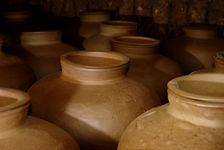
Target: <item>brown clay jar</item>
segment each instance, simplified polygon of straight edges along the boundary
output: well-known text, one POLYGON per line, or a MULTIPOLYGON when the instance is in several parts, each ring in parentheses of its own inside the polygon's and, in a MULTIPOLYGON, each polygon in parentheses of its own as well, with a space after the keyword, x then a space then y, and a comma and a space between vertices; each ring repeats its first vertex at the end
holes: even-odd
POLYGON ((169 104, 149 110, 140 116, 131 123, 125 131, 120 140, 118 150, 190 150, 223 150, 224 148, 224 107, 224 74, 196 74, 181 77, 174 79, 168 83, 168 94, 169 104))
POLYGON ((0 87, 2 87, 18 89, 26 91, 34 82, 35 80, 35 76, 31 68, 27 65, 26 65, 24 61, 18 57, 7 54, 2 51, 2 46, 3 42, 4 41, 0 40, 0 87))
POLYGON ((112 50, 115 51, 120 52, 126 55, 131 59, 130 62, 130 69, 127 75, 155 90, 162 100, 165 101, 167 92, 167 82, 173 78, 181 75, 182 73, 180 67, 180 66, 170 59, 164 56, 159 54, 157 51, 160 41, 156 39, 146 37, 136 36, 119 36, 112 39, 112 50))
POLYGON ((61 129, 50 123, 46 121, 33 117, 27 115, 28 109, 30 102, 30 97, 25 93, 18 90, 11 89, 7 88, 0 88, 0 149, 3 150, 79 150, 78 146, 71 136, 61 129))
POLYGON ((173 39, 168 40, 165 49, 166 54, 180 64, 185 72, 186 73, 190 73, 196 70, 202 69, 205 68, 207 69, 212 68, 213 61, 212 57, 216 54, 215 53, 224 49, 224 40, 217 37, 216 38, 217 30, 214 28, 209 27, 201 26, 203 27, 197 26, 193 27, 186 27, 183 29, 185 34, 183 36, 173 39))
POLYGON ((79 51, 67 53, 61 56, 62 72, 51 75, 44 78, 35 83, 27 92, 31 95, 32 105, 32 114, 46 120, 53 122, 67 131, 77 140, 82 150, 116 150, 119 139, 122 133, 129 123, 139 115, 148 109, 158 105, 161 103, 155 92, 126 76, 129 64, 129 58, 121 54, 113 52, 98 52, 79 51))
POLYGON ((204 69, 193 72, 192 73, 192 74, 201 73, 224 73, 224 51, 220 51, 219 53, 218 51, 214 57, 213 56, 214 62, 213 68, 209 69, 204 69))
POLYGON ((18 51, 18 55, 22 57, 31 67, 33 69, 37 79, 39 79, 51 73, 57 72, 61 70, 60 63, 60 55, 67 52, 72 51, 77 49, 73 47, 66 44, 62 43, 61 38, 61 32, 56 30, 57 31, 48 31, 28 32, 23 32, 21 36, 21 44, 22 48, 18 51))
POLYGON ((102 23, 100 28, 100 32, 94 36, 91 37, 85 40, 84 39, 83 45, 84 49, 90 51, 110 51, 111 49, 111 44, 110 42, 113 37, 121 35, 131 35, 135 34, 137 29, 137 25, 135 22, 123 21, 107 21, 102 23))

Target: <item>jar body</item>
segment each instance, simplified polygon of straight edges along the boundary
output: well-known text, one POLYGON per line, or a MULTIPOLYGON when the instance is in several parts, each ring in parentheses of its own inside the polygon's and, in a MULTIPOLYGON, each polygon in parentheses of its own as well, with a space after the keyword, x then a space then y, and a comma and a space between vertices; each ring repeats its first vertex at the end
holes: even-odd
POLYGON ((35 150, 39 149, 44 150, 79 150, 78 146, 72 138, 71 136, 70 136, 61 129, 60 129, 54 125, 42 120, 32 117, 27 117, 23 124, 11 130, 3 132, 0 133, 0 149, 3 150, 12 150, 16 149, 23 150, 35 150))
POLYGON ((18 89, 26 91, 34 82, 35 80, 35 76, 31 68, 27 65, 26 65, 24 61, 17 57, 2 53, 0 56, 0 77, 0 86, 10 88, 18 89))
POLYGON ((170 104, 166 104, 166 105, 159 107, 153 109, 148 111, 137 118, 136 120, 131 123, 122 136, 118 146, 118 150, 131 150, 129 149, 136 150, 142 149, 171 150, 178 149, 197 150, 201 149, 206 150, 222 150, 224 147, 223 141, 224 139, 223 132, 224 134, 224 128, 212 128, 200 126, 193 124, 189 122, 178 119, 171 115, 168 110, 170 104))
POLYGON ((64 53, 75 50, 77 49, 73 47, 66 44, 60 43, 59 44, 41 45, 22 45, 22 48, 20 48, 18 55, 23 58, 26 62, 26 63, 30 65, 34 72, 37 78, 38 79, 39 79, 47 75, 55 72, 59 72, 61 70, 60 61, 60 55, 62 55, 64 53))
POLYGON ((204 39, 200 39, 192 38, 185 36, 181 36, 181 37, 174 39, 168 40, 166 45, 165 47, 165 51, 166 55, 167 55, 179 63, 182 67, 182 68, 185 72, 186 73, 190 73, 196 70, 197 70, 204 68, 208 68, 206 69, 212 68, 213 60, 213 56, 214 56, 216 52, 220 51, 224 48, 223 44, 223 40, 216 37, 212 38, 204 39))
POLYGON ((167 94, 167 85, 168 81, 182 74, 182 72, 179 66, 173 61, 166 57, 159 54, 154 53, 154 54, 144 56, 130 55, 131 61, 130 69, 127 75, 142 83, 155 90, 158 95, 159 95, 161 100, 165 101, 167 94))
POLYGON ((78 142, 81 148, 85 150, 116 150, 118 141, 123 131, 131 121, 146 110, 152 107, 160 104, 158 97, 153 91, 149 91, 149 89, 133 80, 126 77, 115 82, 108 84, 92 85, 75 83, 70 80, 64 79, 60 73, 46 77, 39 81, 30 88, 28 92, 31 96, 32 105, 32 114, 54 123, 58 125, 70 133, 78 142))

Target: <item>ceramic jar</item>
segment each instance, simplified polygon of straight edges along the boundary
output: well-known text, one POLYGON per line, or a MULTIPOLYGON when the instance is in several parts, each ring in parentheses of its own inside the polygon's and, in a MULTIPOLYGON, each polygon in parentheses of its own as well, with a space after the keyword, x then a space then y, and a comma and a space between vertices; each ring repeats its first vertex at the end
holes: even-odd
POLYGON ((45 77, 34 84, 27 92, 31 95, 32 103, 32 114, 41 118, 45 119, 58 125, 69 132, 78 142, 82 150, 116 150, 119 139, 123 131, 131 121, 146 110, 160 104, 161 103, 155 92, 145 87, 145 86, 126 76, 129 64, 129 58, 121 54, 113 52, 98 52, 78 51, 68 53, 61 56, 62 72, 45 77))
POLYGON ((193 72, 192 73, 192 74, 199 73, 210 73, 208 72, 213 73, 224 73, 224 51, 220 51, 219 53, 218 51, 214 57, 213 56, 214 60, 214 64, 212 69, 204 69, 193 72))
POLYGON ((111 49, 111 44, 110 42, 113 37, 121 35, 128 35, 132 34, 132 35, 136 33, 137 25, 135 22, 123 21, 108 21, 102 23, 100 29, 100 33, 96 34, 96 35, 84 40, 83 45, 84 49, 91 51, 110 51, 111 49))
POLYGON ((119 36, 112 39, 112 50, 115 51, 120 52, 126 55, 130 58, 131 58, 130 65, 130 69, 128 73, 128 77, 129 76, 155 90, 160 97, 161 99, 165 101, 167 92, 167 82, 173 78, 181 75, 182 73, 180 67, 180 66, 170 59, 164 56, 160 55, 157 51, 160 41, 156 39, 146 37, 136 36, 119 36))
POLYGON ((216 29, 209 27, 200 26, 196 26, 194 27, 186 27, 183 29, 185 34, 182 36, 174 39, 168 40, 166 45, 165 48, 165 53, 180 64, 186 73, 190 73, 196 70, 202 69, 204 68, 208 69, 212 67, 213 62, 213 58, 212 58, 215 54, 215 53, 224 49, 224 45, 223 44, 224 40, 217 37, 216 36, 217 32, 216 29))
POLYGON ((61 32, 56 30, 57 31, 48 31, 28 32, 23 32, 21 36, 21 42, 22 48, 18 51, 18 55, 22 57, 31 67, 33 69, 37 79, 39 79, 51 73, 53 73, 61 70, 60 63, 60 55, 67 52, 75 50, 75 48, 66 44, 62 43, 61 38, 61 32))
POLYGON ((24 61, 18 57, 7 54, 2 51, 2 46, 3 42, 4 41, 0 40, 0 87, 4 87, 18 89, 27 91, 26 90, 34 83, 35 79, 35 76, 31 68, 27 65, 26 65, 24 61))
POLYGON ((27 115, 28 109, 30 102, 29 103, 30 97, 26 93, 16 90, 5 88, 0 88, 0 149, 3 150, 44 150, 79 150, 78 146, 71 136, 61 129, 50 123, 46 121, 33 117, 27 115))
POLYGON ((181 77, 171 80, 168 84, 168 92, 169 104, 164 105, 150 110, 140 116, 131 123, 122 136, 119 143, 118 150, 138 150, 143 149, 164 150, 179 150, 183 149, 188 150, 224 150, 224 121, 223 117, 224 113, 224 74, 195 74, 181 77))

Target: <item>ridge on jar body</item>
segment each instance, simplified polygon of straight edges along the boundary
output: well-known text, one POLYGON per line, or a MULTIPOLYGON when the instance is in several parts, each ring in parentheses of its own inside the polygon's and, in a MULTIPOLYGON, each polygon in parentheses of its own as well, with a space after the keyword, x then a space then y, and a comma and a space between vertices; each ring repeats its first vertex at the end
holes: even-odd
POLYGON ((27 32, 23 32, 21 36, 21 44, 22 48, 18 51, 18 55, 24 59, 31 67, 34 71, 37 78, 38 79, 39 79, 51 73, 57 72, 61 70, 60 63, 60 55, 67 52, 72 51, 77 49, 73 47, 68 45, 61 42, 61 32, 56 30, 57 31, 47 31, 27 32))
POLYGON ((51 75, 40 80, 31 87, 27 92, 31 95, 32 107, 32 114, 41 118, 45 119, 58 125, 70 133, 78 142, 82 150, 116 150, 118 141, 123 131, 132 120, 149 108, 159 105, 161 103, 156 93, 152 90, 126 76, 126 72, 128 71, 129 58, 121 54, 113 52, 98 52, 76 51, 78 52, 68 53, 61 56, 62 72, 51 75))
POLYGON ((61 129, 52 124, 48 122, 31 116, 27 116, 28 108, 30 103, 29 99, 30 99, 29 95, 21 91, 16 90, 7 88, 0 88, 0 150, 16 150, 14 149, 22 150, 38 150, 36 149, 45 150, 79 150, 78 146, 71 136, 61 129))
POLYGON ((213 57, 214 61, 213 68, 209 69, 204 69, 192 72, 191 74, 202 73, 224 73, 224 51, 219 51, 221 52, 217 52, 215 56, 213 57))
POLYGON ((216 36, 217 32, 215 28, 201 26, 198 26, 194 27, 186 27, 183 29, 185 33, 185 35, 181 36, 180 37, 168 40, 166 44, 165 45, 165 53, 180 64, 185 72, 186 73, 190 73, 196 70, 203 69, 203 68, 210 69, 212 68, 213 61, 212 57, 214 56, 216 52, 221 51, 224 47, 223 43, 224 41, 216 36))
POLYGON ((172 150, 176 149, 197 150, 201 149, 206 150, 224 150, 224 121, 223 117, 224 113, 224 74, 216 74, 208 73, 206 74, 197 74, 180 77, 172 80, 168 83, 168 95, 169 103, 165 105, 150 110, 141 115, 130 124, 125 131, 122 136, 119 143, 118 150, 137 150, 141 149, 172 150))
POLYGON ((0 38, 0 86, 2 87, 18 89, 26 91, 34 82, 35 80, 35 76, 32 70, 23 60, 18 57, 7 54, 2 51, 2 46, 3 42, 0 38))
POLYGON ((113 37, 121 35, 131 35, 135 34, 137 29, 137 25, 135 22, 125 21, 106 21, 101 24, 100 31, 99 33, 85 40, 84 39, 83 45, 84 49, 90 51, 110 51, 111 49, 111 44, 110 42, 113 37))
POLYGON ((127 75, 155 90, 160 97, 161 100, 165 101, 167 92, 167 82, 173 78, 181 75, 182 73, 180 67, 180 66, 170 59, 165 56, 160 55, 157 51, 160 42, 156 39, 146 37, 136 36, 119 36, 112 39, 112 50, 115 51, 120 52, 126 55, 131 59, 130 62, 130 69, 127 75))

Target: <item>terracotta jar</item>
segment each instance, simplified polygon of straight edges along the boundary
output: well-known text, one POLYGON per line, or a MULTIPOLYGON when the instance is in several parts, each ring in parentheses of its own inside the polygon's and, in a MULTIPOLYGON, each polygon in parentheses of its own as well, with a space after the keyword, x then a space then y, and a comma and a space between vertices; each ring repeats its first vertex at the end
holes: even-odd
POLYGON ((135 22, 123 21, 109 21, 102 23, 100 29, 100 33, 93 36, 88 39, 84 40, 83 45, 83 46, 86 50, 93 51, 110 51, 111 49, 111 44, 110 42, 113 37, 121 35, 128 35, 132 34, 132 35, 136 33, 137 25, 135 22))
POLYGON ((224 51, 220 51, 219 53, 218 51, 214 57, 213 56, 214 60, 214 64, 212 69, 204 69, 193 72, 192 73, 192 74, 201 73, 224 73, 224 51))
POLYGON ((35 76, 31 68, 27 65, 26 65, 24 61, 18 57, 7 54, 2 51, 2 44, 3 42, 0 38, 0 87, 4 87, 18 89, 27 91, 26 90, 34 83, 35 79, 35 76))
POLYGON ((39 31, 37 32, 23 32, 21 36, 21 43, 22 47, 23 48, 18 51, 18 55, 22 57, 32 68, 34 70, 35 74, 37 76, 37 80, 51 73, 57 72, 61 70, 60 63, 60 55, 67 52, 75 50, 75 48, 66 44, 62 43, 61 38, 61 32, 59 31, 39 31))
POLYGON ((182 36, 175 39, 168 40, 165 49, 166 54, 172 58, 180 64, 186 73, 190 73, 196 70, 198 70, 204 68, 208 69, 212 67, 213 61, 212 57, 216 54, 215 53, 224 49, 224 40, 217 37, 216 36, 217 32, 216 29, 209 27, 200 26, 198 27, 186 27, 183 29, 185 33, 186 34, 182 36))
POLYGON ((160 41, 156 39, 146 37, 136 36, 119 36, 112 39, 112 50, 115 51, 120 52, 126 55, 131 59, 130 63, 131 63, 129 72, 128 73, 129 76, 146 85, 154 89, 160 97, 161 99, 165 101, 166 97, 167 89, 167 82, 173 78, 178 76, 182 74, 181 70, 178 64, 175 63, 175 62, 168 58, 159 54, 157 51, 160 41))
POLYGON ((27 115, 28 109, 30 102, 29 103, 30 97, 26 93, 16 90, 5 88, 0 88, 0 149, 3 150, 62 150, 79 150, 78 146, 71 136, 61 129, 50 123, 46 121, 36 118, 27 115))
POLYGON ((224 150, 224 117, 223 119, 224 111, 224 74, 195 74, 181 77, 174 79, 168 83, 168 92, 169 104, 164 105, 150 110, 140 116, 131 123, 122 136, 119 143, 118 150, 152 150, 203 150, 224 150))
POLYGON ((68 53, 61 56, 62 73, 51 75, 40 80, 31 87, 27 92, 31 95, 32 105, 32 114, 41 118, 45 119, 58 125, 69 132, 78 142, 82 150, 116 150, 118 141, 123 131, 131 121, 146 110, 160 104, 161 103, 155 92, 126 76, 129 64, 129 58, 121 54, 113 52, 96 52, 78 51, 76 52, 68 53))

